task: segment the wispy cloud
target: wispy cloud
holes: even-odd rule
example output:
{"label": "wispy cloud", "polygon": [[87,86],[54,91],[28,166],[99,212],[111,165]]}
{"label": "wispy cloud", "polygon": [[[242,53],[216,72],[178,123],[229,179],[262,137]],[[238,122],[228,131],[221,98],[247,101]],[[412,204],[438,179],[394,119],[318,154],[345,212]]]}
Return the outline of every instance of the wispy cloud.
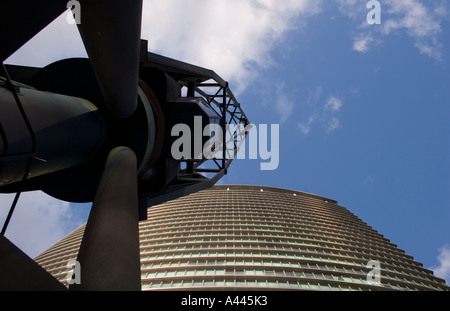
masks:
{"label": "wispy cloud", "polygon": [[[34,257],[59,240],[84,222],[86,220],[75,217],[71,210],[69,203],[57,200],[41,192],[29,192],[22,193],[13,214],[5,235],[12,242],[29,256]],[[0,217],[2,226],[13,200],[13,195],[2,194],[0,197]]]}
{"label": "wispy cloud", "polygon": [[364,180],[364,184],[371,185],[373,185],[375,182],[375,180],[371,172]]}
{"label": "wispy cloud", "polygon": [[334,96],[330,96],[326,104],[325,105],[325,111],[329,111],[332,113],[337,112],[341,109],[342,105],[342,100]]}
{"label": "wispy cloud", "polygon": [[353,45],[353,49],[359,52],[364,53],[368,51],[372,44],[374,40],[371,34],[359,34],[355,39]]}
{"label": "wispy cloud", "polygon": [[[406,34],[415,40],[415,46],[419,52],[439,61],[442,61],[442,44],[440,41],[442,33],[442,22],[448,10],[444,2],[425,2],[417,0],[383,0],[381,10],[382,20],[381,25],[376,25],[368,26],[366,22],[362,21],[360,25],[360,33],[354,36],[353,49],[363,53],[368,52],[372,47],[376,45],[387,35],[402,34]],[[340,5],[341,12],[356,20],[361,21],[361,17],[369,12],[365,7],[366,2],[362,1],[348,0],[337,0]]]}
{"label": "wispy cloud", "polygon": [[433,270],[435,275],[440,278],[445,279],[448,285],[449,284],[450,286],[450,245],[446,245],[439,249],[439,254],[437,258],[439,265],[435,267],[431,268],[431,270]]}
{"label": "wispy cloud", "polygon": [[290,93],[286,88],[286,84],[287,83],[283,82],[277,85],[276,91],[276,95],[275,108],[277,113],[279,114],[280,118],[279,122],[282,123],[286,122],[291,115],[295,107],[295,101],[290,95],[292,91]]}
{"label": "wispy cloud", "polygon": [[422,53],[436,59],[441,60],[442,54],[441,47],[437,36],[441,33],[441,17],[438,12],[444,9],[443,7],[429,8],[417,0],[405,0],[401,1],[395,0],[388,1],[389,6],[387,11],[389,15],[383,25],[383,32],[389,34],[398,30],[403,30],[415,39],[415,45],[420,51]]}
{"label": "wispy cloud", "polygon": [[315,120],[313,116],[310,116],[307,122],[303,123],[299,122],[298,125],[298,126],[303,134],[306,135],[308,135],[310,133],[312,124],[313,124]]}
{"label": "wispy cloud", "polygon": [[329,133],[334,131],[335,130],[340,128],[340,123],[339,119],[338,119],[334,116],[332,116],[327,122],[326,128],[326,132]]}
{"label": "wispy cloud", "polygon": [[335,131],[335,130],[340,128],[341,126],[340,120],[336,117],[336,113],[338,113],[341,109],[343,105],[343,104],[342,100],[334,96],[330,96],[327,101],[324,108],[325,113],[324,117],[324,121],[326,124],[326,132],[329,133]]}
{"label": "wispy cloud", "polygon": [[341,110],[343,106],[343,100],[337,97],[338,96],[330,95],[325,101],[322,97],[322,92],[323,92],[321,87],[317,87],[314,91],[310,92],[305,107],[310,109],[309,116],[305,121],[298,122],[298,127],[304,135],[309,135],[313,127],[316,123],[324,128],[326,133],[330,133],[340,128],[341,127],[341,123],[337,115]]}

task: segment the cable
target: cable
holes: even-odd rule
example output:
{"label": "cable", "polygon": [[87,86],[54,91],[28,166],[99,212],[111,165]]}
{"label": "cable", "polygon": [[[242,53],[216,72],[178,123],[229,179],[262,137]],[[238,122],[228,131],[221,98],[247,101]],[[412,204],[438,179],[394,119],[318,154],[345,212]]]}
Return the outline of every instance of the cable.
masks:
{"label": "cable", "polygon": [[[13,213],[15,209],[20,196],[22,192],[23,191],[20,191],[16,193],[14,200],[8,214],[2,229],[1,234],[1,235],[5,235],[6,230],[8,226]],[[26,180],[28,175],[31,168],[32,159],[31,157],[28,161],[27,167],[25,171],[25,173],[22,179],[22,185]]]}

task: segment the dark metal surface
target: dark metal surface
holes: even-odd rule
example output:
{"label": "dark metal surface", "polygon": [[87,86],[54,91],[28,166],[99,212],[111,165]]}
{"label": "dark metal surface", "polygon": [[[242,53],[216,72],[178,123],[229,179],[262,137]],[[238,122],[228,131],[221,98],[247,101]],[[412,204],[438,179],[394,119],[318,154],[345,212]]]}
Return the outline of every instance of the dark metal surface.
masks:
{"label": "dark metal surface", "polygon": [[[103,118],[99,114],[98,109],[89,102],[83,99],[48,93],[17,86],[17,92],[20,96],[20,107],[9,90],[0,87],[0,121],[8,149],[6,153],[0,159],[4,163],[0,187],[20,182],[23,174],[17,174],[18,170],[24,172],[28,158],[16,158],[21,154],[27,154],[34,159],[28,178],[33,178],[79,165],[90,161],[101,147],[105,139],[106,132]],[[20,110],[21,105],[26,113],[26,119]]]}
{"label": "dark metal surface", "polygon": [[80,2],[82,10],[82,21],[78,26],[82,39],[105,97],[107,105],[115,116],[122,118],[130,117],[136,109],[140,51],[140,44],[142,0],[113,1],[107,0],[89,0]]}
{"label": "dark metal surface", "polygon": [[0,291],[62,291],[67,289],[51,275],[30,258],[6,238],[0,234],[0,274],[1,278],[0,283]]}
{"label": "dark metal surface", "polygon": [[111,151],[107,160],[106,164],[91,211],[77,259],[81,267],[81,284],[75,284],[70,287],[71,290],[131,290],[136,291],[140,290],[140,263],[138,217],[137,166],[136,156],[130,149],[121,147]]}

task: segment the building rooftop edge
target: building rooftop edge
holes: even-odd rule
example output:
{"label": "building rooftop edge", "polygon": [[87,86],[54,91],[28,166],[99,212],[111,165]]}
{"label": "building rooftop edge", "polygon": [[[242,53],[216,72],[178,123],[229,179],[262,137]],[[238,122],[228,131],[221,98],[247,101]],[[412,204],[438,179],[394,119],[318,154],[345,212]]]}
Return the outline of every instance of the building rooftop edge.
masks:
{"label": "building rooftop edge", "polygon": [[338,201],[321,196],[314,194],[309,193],[300,191],[281,188],[269,186],[248,185],[240,184],[234,184],[226,185],[220,184],[222,185],[216,185],[209,189],[207,190],[221,190],[229,188],[230,190],[235,189],[240,189],[240,190],[244,189],[264,191],[278,192],[282,193],[297,194],[314,198],[322,200],[326,202],[331,203],[338,204]]}

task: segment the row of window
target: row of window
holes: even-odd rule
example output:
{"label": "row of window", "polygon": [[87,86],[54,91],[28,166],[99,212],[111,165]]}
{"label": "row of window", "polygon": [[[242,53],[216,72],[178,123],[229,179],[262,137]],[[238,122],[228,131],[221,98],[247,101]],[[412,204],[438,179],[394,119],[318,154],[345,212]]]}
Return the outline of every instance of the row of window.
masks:
{"label": "row of window", "polygon": [[[258,266],[257,262],[253,261],[240,261],[210,260],[203,262],[162,262],[157,265],[153,264],[143,264],[141,268],[143,284],[147,279],[156,278],[166,278],[175,277],[179,278],[208,276],[212,277],[229,276],[242,276],[247,277],[256,276],[261,277],[296,278],[304,278],[321,280],[338,281],[359,284],[372,285],[366,280],[367,272],[362,270],[348,269],[344,267],[329,266],[323,265],[298,264],[299,267],[310,270],[317,269],[318,273],[293,270],[280,270],[223,268],[227,265],[241,265]],[[435,289],[439,289],[438,287],[408,279],[388,275],[383,273],[382,278],[384,284],[388,280],[396,282],[404,282],[413,286],[421,286],[425,288]],[[69,269],[64,266],[60,266],[58,270],[48,271],[64,283]],[[221,266],[220,268],[200,269],[186,269],[187,266],[200,266],[204,267],[205,265],[214,266],[214,265]],[[279,266],[287,266],[294,269],[297,265],[279,262]],[[340,272],[348,275],[336,275],[332,272]],[[392,288],[400,288],[399,284],[395,285],[390,284]],[[356,275],[360,275],[360,278],[348,276],[349,274]],[[168,267],[177,267],[176,271]],[[268,262],[264,262],[264,266],[268,266]],[[165,267],[169,269],[159,270]],[[182,281],[173,281],[177,283]],[[169,282],[165,281],[165,285]]]}
{"label": "row of window", "polygon": [[159,218],[163,218],[170,217],[179,213],[187,213],[198,216],[206,216],[214,214],[221,216],[243,216],[247,217],[255,215],[261,215],[266,217],[271,216],[293,215],[298,216],[302,215],[310,217],[321,217],[331,219],[332,222],[337,218],[348,223],[362,222],[356,216],[349,214],[345,209],[334,209],[331,211],[327,209],[314,210],[314,206],[296,203],[288,205],[283,205],[279,202],[272,203],[266,202],[260,203],[250,202],[228,203],[224,201],[215,203],[209,202],[190,201],[185,203],[181,202],[177,202],[172,206],[167,205],[160,209],[152,207],[149,210],[149,214],[154,215]]}
{"label": "row of window", "polygon": [[[356,271],[352,269],[352,274],[360,275],[359,278],[348,275],[338,275],[331,273],[334,271],[328,271],[324,270],[316,273],[292,270],[278,270],[256,269],[228,269],[221,268],[217,269],[190,269],[168,270],[158,271],[154,269],[151,271],[143,271],[142,275],[142,279],[155,278],[185,277],[200,276],[214,276],[214,277],[227,275],[236,277],[243,276],[256,276],[267,277],[290,278],[302,278],[337,281],[360,284],[373,285],[367,279],[367,271]],[[401,282],[416,286],[437,289],[436,287],[420,282],[411,279],[401,278],[384,274],[382,276],[382,284],[388,280],[395,282]]]}
{"label": "row of window", "polygon": [[[239,242],[243,241],[256,242],[266,239],[278,239],[293,245],[301,245],[301,240],[310,240],[325,243],[329,243],[342,244],[353,247],[358,246],[358,244],[364,244],[370,249],[383,249],[377,246],[373,243],[368,241],[359,243],[354,242],[349,239],[339,239],[341,238],[332,239],[328,236],[324,235],[315,235],[307,234],[303,235],[297,234],[282,234],[267,232],[254,232],[251,236],[250,234],[242,235],[229,232],[213,231],[203,232],[193,232],[155,235],[144,237],[140,241],[151,240],[158,240],[157,244],[164,244],[161,240],[168,239],[168,240],[189,238],[192,239],[220,237],[227,237],[227,239],[223,239],[223,241],[232,240]],[[410,258],[401,253],[399,254],[402,261],[410,261]],[[386,256],[395,260],[392,256],[392,252],[385,251]],[[411,261],[411,264],[417,265],[417,263]],[[387,242],[382,245],[387,247]],[[256,237],[251,240],[250,236]],[[221,241],[220,239],[216,241]]]}
{"label": "row of window", "polygon": [[[64,265],[61,266],[60,260],[55,259],[53,260],[55,264],[55,265],[59,265],[59,269],[65,269]],[[151,259],[156,259],[160,257],[148,256],[143,256],[142,259],[143,261]],[[237,255],[246,256],[262,256],[258,253],[259,254],[251,254],[245,253],[241,253]],[[214,253],[214,255],[209,254],[208,257],[210,256],[220,256],[224,255],[224,254],[217,252],[218,253]],[[304,259],[304,257],[298,257],[294,255],[293,257],[292,255],[288,258],[294,259],[301,258],[299,259]],[[47,263],[47,267],[48,269],[52,269],[51,264]],[[73,254],[77,253],[73,251],[71,251],[73,252],[68,252],[73,258]],[[232,254],[227,254],[227,256],[234,256],[237,254],[233,252]],[[336,262],[344,262],[348,265],[348,261],[339,261],[339,260]],[[193,253],[192,256],[197,256]],[[187,255],[190,257],[192,255]],[[204,254],[204,256],[207,256],[207,255]],[[52,268],[56,268],[58,267],[54,267]],[[431,279],[426,278],[429,280]],[[265,255],[268,256],[268,254]]]}
{"label": "row of window", "polygon": [[[226,220],[234,222],[239,220],[242,217],[247,220],[260,221],[268,220],[285,221],[289,223],[293,223],[302,221],[317,224],[327,224],[328,227],[343,227],[353,229],[358,228],[376,233],[373,229],[359,221],[361,220],[348,221],[334,214],[328,215],[321,213],[307,213],[300,211],[293,213],[287,213],[280,209],[273,208],[273,212],[269,213],[265,213],[260,209],[254,208],[254,212],[250,210],[250,207],[246,206],[245,210],[229,212],[223,205],[215,206],[207,205],[203,211],[196,207],[194,210],[191,205],[189,208],[181,208],[173,209],[168,212],[163,214],[157,213],[149,213],[149,218],[154,226],[155,225],[182,218],[188,220],[191,218],[198,219],[204,218],[208,220],[214,219],[223,221]],[[320,221],[315,220],[320,218]]]}
{"label": "row of window", "polygon": [[[217,250],[228,251],[232,250],[233,254],[240,256],[243,256],[245,250],[252,250],[252,252],[267,250],[281,252],[276,254],[278,257],[283,256],[290,258],[296,258],[294,254],[305,253],[310,253],[318,255],[324,255],[339,256],[363,260],[376,259],[385,261],[386,258],[393,263],[394,261],[400,259],[389,256],[382,256],[376,255],[371,252],[366,253],[360,252],[354,252],[356,250],[319,247],[319,249],[306,247],[299,248],[288,246],[285,244],[274,245],[262,244],[257,245],[255,244],[233,244],[220,244],[190,244],[187,240],[183,243],[177,244],[173,244],[169,246],[161,246],[151,247],[145,244],[141,244],[141,248],[143,252],[151,252],[156,253],[160,252],[183,251],[209,251],[217,249]],[[404,262],[404,258],[400,258],[401,262]]]}
{"label": "row of window", "polygon": [[[343,256],[332,254],[318,253],[312,252],[312,254],[290,253],[266,252],[258,250],[244,251],[237,250],[235,251],[216,250],[202,251],[190,250],[185,252],[181,251],[175,252],[168,252],[156,253],[151,250],[149,252],[145,249],[141,251],[141,255],[148,255],[141,258],[151,260],[161,258],[198,257],[210,257],[214,258],[221,257],[243,257],[247,258],[258,257],[281,258],[300,259],[316,260],[320,261],[325,260],[332,260],[342,259],[345,263],[348,258],[365,260],[365,258],[356,256],[344,256],[347,258],[342,258]],[[339,256],[339,258],[326,257],[326,255]],[[359,265],[361,264],[357,263],[355,264]]]}
{"label": "row of window", "polygon": [[[142,285],[142,290],[147,290],[167,288],[193,288],[198,287],[207,288],[211,287],[230,288],[276,288],[322,291],[342,291],[367,290],[368,288],[364,286],[338,285],[325,284],[310,282],[300,282],[256,280],[228,280],[198,280],[176,281],[144,282]],[[391,289],[404,290],[407,288],[387,284],[383,286],[386,289]]]}
{"label": "row of window", "polygon": [[369,237],[374,241],[385,243],[389,241],[374,230],[361,222],[357,226],[353,224],[349,226],[345,226],[341,221],[327,224],[322,219],[319,221],[314,218],[304,218],[292,216],[288,217],[281,217],[279,214],[268,217],[263,217],[259,214],[253,218],[248,218],[242,219],[230,217],[224,217],[220,215],[216,216],[212,215],[202,218],[185,211],[166,219],[158,221],[155,220],[156,215],[152,215],[151,221],[141,223],[141,233],[156,231],[161,229],[173,228],[177,229],[186,227],[193,228],[198,228],[217,224],[218,227],[229,226],[233,229],[247,224],[252,229],[256,226],[261,226],[262,230],[267,230],[271,227],[281,227],[285,230],[298,230],[307,227],[314,231],[323,232],[334,235],[342,235],[342,233],[355,235],[363,235]]}
{"label": "row of window", "polygon": [[[329,241],[323,242],[323,239],[318,239],[313,237],[309,237],[303,240],[298,239],[292,240],[292,239],[285,241],[279,238],[275,239],[271,238],[245,236],[229,234],[231,235],[225,235],[225,238],[219,237],[187,237],[182,239],[174,240],[171,239],[157,240],[153,237],[141,237],[141,248],[169,245],[173,246],[179,244],[183,245],[197,243],[195,244],[206,243],[214,247],[220,243],[242,243],[271,244],[278,244],[284,248],[286,244],[290,244],[293,247],[299,246],[303,247],[304,246],[323,247],[337,250],[350,251],[360,248],[363,253],[375,256],[380,256],[373,253],[373,247],[368,248],[355,244],[345,243],[341,241]],[[378,248],[377,253],[387,258],[389,258],[395,254],[386,250],[383,248]],[[405,260],[403,256],[401,260]]]}
{"label": "row of window", "polygon": [[291,278],[303,278],[339,281],[353,283],[366,284],[370,285],[366,279],[356,278],[348,276],[335,275],[331,274],[315,273],[296,271],[281,271],[275,270],[253,269],[203,269],[197,270],[176,270],[160,271],[142,272],[141,279],[156,278],[184,277],[189,276],[237,276],[235,277],[244,276],[259,276],[268,277]]}
{"label": "row of window", "polygon": [[227,209],[232,211],[237,210],[241,207],[244,206],[254,209],[264,210],[271,212],[273,206],[288,212],[296,212],[301,208],[306,211],[314,212],[338,214],[349,219],[353,219],[357,218],[355,215],[343,207],[334,204],[330,205],[316,200],[309,200],[290,197],[287,201],[283,196],[272,197],[266,194],[264,198],[257,197],[259,196],[242,197],[234,199],[230,199],[226,196],[218,196],[216,193],[215,196],[209,196],[203,197],[197,196],[192,198],[188,197],[181,198],[171,202],[168,202],[158,206],[153,206],[150,211],[157,211],[162,214],[167,212],[170,209],[192,207],[200,208],[208,206],[212,206],[223,205],[228,206]]}
{"label": "row of window", "polygon": [[[340,237],[333,235],[334,239],[330,239],[330,235],[318,234],[313,234],[305,231],[293,234],[284,232],[280,233],[272,232],[261,230],[252,232],[246,231],[243,232],[238,230],[220,230],[219,228],[216,230],[208,230],[200,231],[196,229],[192,229],[192,231],[184,231],[165,233],[156,232],[156,233],[151,235],[152,240],[153,239],[178,238],[191,237],[228,236],[232,235],[245,237],[248,236],[252,236],[266,238],[299,239],[311,239],[319,241],[329,241],[338,242],[343,241],[354,242],[355,239],[350,239],[346,236]],[[374,245],[373,241],[367,241],[366,239],[366,244]],[[148,234],[147,237],[151,237]]]}
{"label": "row of window", "polygon": [[375,234],[368,234],[367,232],[359,230],[354,231],[354,228],[347,228],[339,227],[333,230],[332,228],[321,225],[309,225],[303,222],[301,224],[297,223],[279,223],[269,222],[265,223],[261,222],[252,222],[247,219],[238,222],[224,223],[219,221],[215,222],[209,222],[192,221],[186,220],[181,220],[177,223],[166,223],[159,228],[150,225],[149,223],[147,227],[141,226],[141,235],[150,235],[156,233],[172,233],[182,231],[209,231],[213,230],[242,231],[270,231],[286,233],[307,233],[314,232],[330,234],[345,237],[356,234],[360,236],[363,235],[367,238],[369,235],[373,238],[382,242],[386,242],[387,241],[380,236]]}
{"label": "row of window", "polygon": [[[48,269],[52,267],[54,265],[59,265],[63,264],[65,265],[70,259],[75,258],[77,257],[79,249],[79,243],[70,249],[64,249],[64,247],[61,251],[44,254],[41,256],[36,258],[35,261],[42,266],[46,267]],[[57,256],[54,255],[57,254]]]}
{"label": "row of window", "polygon": [[[380,246],[368,241],[357,242],[336,238],[331,239],[329,235],[317,234],[313,235],[308,232],[303,232],[304,235],[289,235],[285,234],[283,235],[267,233],[255,232],[251,234],[247,232],[210,232],[182,233],[171,235],[154,235],[150,236],[143,233],[140,239],[144,246],[146,241],[151,241],[146,245],[160,245],[176,243],[190,243],[198,242],[209,243],[232,242],[278,243],[283,242],[293,245],[310,245],[321,246],[336,245],[340,248],[347,247],[348,250],[358,247],[365,248],[369,254],[371,250],[376,249],[378,253],[382,253],[385,257],[395,259],[391,256],[396,256],[400,257],[402,261],[408,260],[412,260],[411,258],[388,243],[384,243]],[[173,239],[183,239],[178,241],[173,241]],[[168,242],[163,240],[169,240]],[[392,251],[394,248],[395,252]]]}
{"label": "row of window", "polygon": [[[289,261],[281,259],[280,261],[272,260],[255,260],[248,257],[242,258],[218,259],[217,258],[188,260],[185,258],[178,260],[175,258],[166,258],[158,261],[152,259],[153,255],[141,256],[142,271],[155,268],[184,267],[194,266],[198,267],[213,266],[243,266],[256,267],[260,266],[277,268],[302,269],[314,270],[315,269],[327,272],[332,271],[352,274],[367,275],[367,267],[363,264],[354,265],[351,261],[320,261],[315,263],[302,261]],[[382,276],[397,281],[404,281],[409,283],[413,283],[418,285],[429,286],[424,283],[431,284],[435,283],[435,280],[430,278],[422,273],[416,273],[401,271],[383,264],[382,265]],[[342,264],[342,266],[334,266],[333,264]],[[423,280],[423,282],[417,281],[413,279]],[[395,275],[401,276],[400,278]]]}
{"label": "row of window", "polygon": [[[288,259],[309,259],[331,261],[336,260],[345,262],[351,259],[361,260],[367,262],[371,260],[366,257],[354,255],[335,253],[331,251],[326,252],[322,252],[303,250],[300,252],[290,252],[286,253],[274,252],[265,252],[257,249],[253,249],[250,251],[244,251],[236,249],[227,251],[223,250],[214,251],[210,249],[206,252],[198,249],[192,249],[180,251],[176,253],[166,252],[157,253],[153,250],[149,251],[145,249],[141,253],[146,254],[150,253],[154,255],[145,257],[150,259],[167,258],[164,256],[177,256],[182,254],[183,257],[249,257],[247,258],[256,257],[287,258]],[[322,256],[335,256],[340,258],[324,257]],[[308,254],[301,254],[304,253],[309,253],[317,256],[311,256]]]}

